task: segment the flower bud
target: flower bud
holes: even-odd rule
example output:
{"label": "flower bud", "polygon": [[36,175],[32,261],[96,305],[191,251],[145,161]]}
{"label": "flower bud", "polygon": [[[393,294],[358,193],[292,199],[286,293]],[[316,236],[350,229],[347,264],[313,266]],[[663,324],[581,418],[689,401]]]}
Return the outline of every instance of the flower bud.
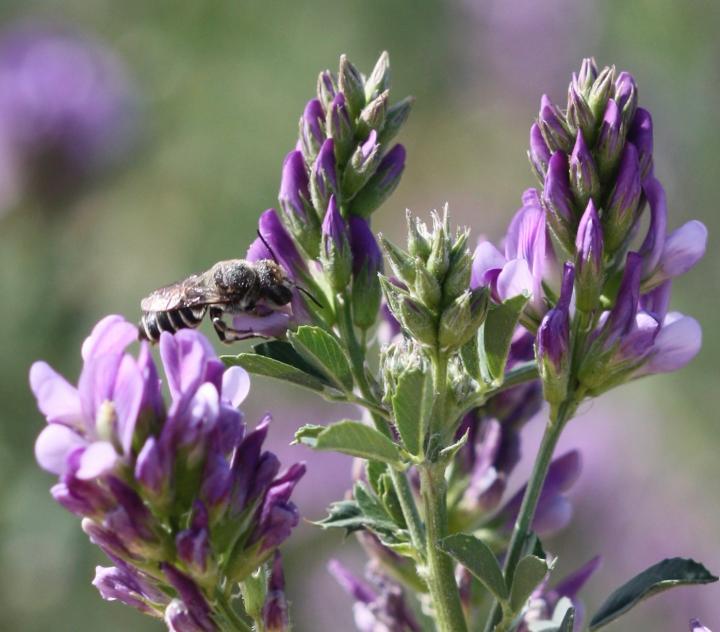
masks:
{"label": "flower bud", "polygon": [[615,185],[611,193],[603,215],[603,225],[605,240],[605,246],[609,254],[613,253],[625,243],[637,218],[637,213],[642,191],[640,180],[640,171],[637,152],[633,144],[628,142],[625,146],[621,158]]}
{"label": "flower bud", "polygon": [[312,167],[310,178],[310,187],[312,202],[315,208],[319,210],[328,208],[330,197],[334,195],[337,197],[339,192],[336,161],[333,139],[329,138],[323,143]]}
{"label": "flower bud", "polygon": [[307,104],[299,123],[299,129],[300,147],[307,164],[311,164],[315,159],[319,150],[326,138],[324,127],[325,114],[322,105],[318,99],[312,99]]}
{"label": "flower bud", "polygon": [[358,125],[358,131],[362,138],[373,129],[379,132],[384,126],[388,108],[389,92],[386,90],[365,106],[360,114]]}
{"label": "flower bud", "polygon": [[536,354],[538,362],[538,368],[543,385],[544,397],[552,406],[556,406],[563,402],[567,394],[567,386],[570,370],[570,343],[569,310],[573,287],[574,271],[572,264],[566,263],[564,267],[561,292],[557,305],[545,315],[537,332],[536,345]]}
{"label": "flower bud", "polygon": [[551,155],[551,153],[544,139],[539,126],[536,122],[531,126],[528,156],[532,167],[536,175],[541,182],[544,181]]}
{"label": "flower bud", "polygon": [[547,211],[546,215],[548,224],[562,246],[570,253],[572,253],[575,217],[574,204],[571,191],[568,172],[569,168],[567,155],[557,150],[551,157],[546,175],[542,197],[544,206]]}
{"label": "flower bud", "polygon": [[388,198],[398,185],[405,166],[405,149],[401,144],[397,144],[384,156],[375,173],[350,203],[349,213],[367,218]]}
{"label": "flower bud", "polygon": [[417,258],[415,261],[415,274],[414,293],[430,310],[434,311],[439,307],[442,296],[442,287],[438,281],[427,269],[421,259]]}
{"label": "flower bud", "polygon": [[413,257],[418,257],[426,262],[431,252],[430,236],[424,223],[419,220],[419,218],[414,218],[409,210],[406,210],[406,221],[408,229],[408,252]]}
{"label": "flower bud", "polygon": [[156,503],[160,502],[166,494],[170,478],[169,463],[165,455],[165,451],[154,437],[149,437],[138,455],[135,467],[135,477],[142,487],[144,492]]}
{"label": "flower bud", "polygon": [[[280,264],[291,278],[296,281],[304,278],[308,273],[305,262],[298,251],[290,235],[282,224],[277,213],[274,209],[269,209],[261,214],[258,225],[258,230],[264,241],[269,245]],[[267,257],[265,252],[266,248],[262,240],[258,239],[249,248],[246,257],[249,261],[256,261]]]}
{"label": "flower bud", "polygon": [[598,75],[587,98],[588,104],[596,120],[600,117],[601,113],[605,110],[607,102],[611,95],[615,73],[615,68],[614,67],[605,67]]}
{"label": "flower bud", "polygon": [[443,285],[443,305],[448,305],[470,287],[472,273],[473,257],[464,245],[461,252],[452,257],[449,271],[446,276]]}
{"label": "flower bud", "polygon": [[613,99],[609,99],[604,113],[595,149],[600,176],[603,181],[607,181],[614,171],[623,148],[624,140],[624,135],[621,115],[618,107],[616,103]]}
{"label": "flower bud", "polygon": [[580,221],[576,238],[575,279],[576,305],[579,310],[589,313],[597,307],[604,283],[603,270],[603,239],[601,223],[594,204],[591,198]]}
{"label": "flower bud", "polygon": [[338,92],[337,81],[334,75],[328,69],[319,74],[317,84],[317,97],[323,108],[327,110]]}
{"label": "flower bud", "polygon": [[354,145],[354,129],[349,113],[345,96],[341,92],[336,95],[328,110],[326,120],[326,127],[327,137],[333,139],[334,143],[334,150],[337,161],[341,164],[345,163]]}
{"label": "flower bud", "polygon": [[352,271],[353,275],[352,290],[352,300],[353,320],[354,324],[364,330],[376,322],[380,308],[381,296],[381,291],[378,273],[383,272],[383,257],[376,240],[366,220],[356,216],[350,216],[348,222],[349,226],[350,244],[352,255]]}
{"label": "flower bud", "polygon": [[583,96],[586,98],[588,97],[596,79],[598,74],[598,69],[595,61],[592,57],[583,59],[577,79],[577,84]]}
{"label": "flower bud", "polygon": [[340,93],[344,94],[347,101],[347,107],[352,118],[355,118],[365,105],[365,97],[363,80],[361,74],[353,64],[348,60],[347,56],[343,54],[340,58],[340,62],[338,76],[338,85]]}
{"label": "flower bud", "polygon": [[450,304],[443,312],[441,317],[438,338],[438,342],[441,348],[450,350],[459,348],[474,336],[480,326],[484,321],[487,314],[489,303],[487,288],[477,288],[473,290],[467,290]]}
{"label": "flower bud", "polygon": [[334,196],[331,196],[322,226],[322,231],[320,255],[320,260],[325,274],[334,292],[339,293],[346,289],[350,281],[351,267],[352,262],[346,224],[339,212]]}
{"label": "flower bud", "polygon": [[420,303],[411,298],[407,297],[401,300],[399,306],[399,320],[408,333],[418,341],[428,346],[435,346],[437,342],[437,323],[435,315]]}
{"label": "flower bud", "polygon": [[652,118],[650,112],[643,108],[637,108],[627,136],[628,140],[633,143],[638,152],[641,176],[641,180],[643,183],[653,174],[653,133]]}
{"label": "flower bud", "polygon": [[595,162],[583,136],[582,132],[578,132],[577,139],[569,161],[570,179],[570,185],[576,202],[576,206],[580,208],[584,208],[590,199],[595,197],[599,194],[600,188],[600,181]]}
{"label": "flower bud", "polygon": [[365,83],[365,98],[369,103],[380,94],[390,88],[390,68],[389,55],[387,51],[383,51],[370,75]]}
{"label": "flower bud", "polygon": [[541,99],[541,104],[538,119],[538,124],[543,137],[550,151],[554,152],[560,150],[566,152],[570,152],[573,144],[573,138],[568,128],[565,118],[559,110],[551,101],[547,95],[543,95]]}
{"label": "flower bud", "polygon": [[[198,581],[205,578],[212,577],[212,571],[209,567],[210,547],[210,538],[208,513],[201,501],[195,501],[189,528],[179,532],[175,541],[178,558]],[[210,586],[214,579],[210,579]]]}
{"label": "flower bud", "polygon": [[368,136],[367,140],[356,148],[347,165],[343,173],[342,188],[345,199],[351,199],[366,183],[375,172],[381,160],[381,146],[377,141],[377,132],[373,129]]}
{"label": "flower bud", "polygon": [[278,196],[279,204],[284,216],[285,224],[290,232],[312,258],[317,256],[320,234],[320,223],[316,213],[311,204],[308,175],[303,156],[301,151],[295,149],[287,155],[283,163],[280,190]]}
{"label": "flower bud", "polygon": [[633,77],[628,73],[623,71],[619,74],[615,84],[614,98],[617,103],[625,125],[629,126],[633,119],[637,105],[638,100],[636,83]]}
{"label": "flower bud", "polygon": [[390,262],[394,274],[405,284],[411,286],[415,283],[416,268],[414,259],[397,246],[380,234],[380,240],[384,250]]}
{"label": "flower bud", "polygon": [[409,116],[415,101],[414,97],[409,96],[388,108],[385,119],[385,123],[379,136],[379,142],[386,146],[396,135]]}
{"label": "flower bud", "polygon": [[577,83],[576,78],[569,84],[567,114],[567,120],[570,126],[576,133],[581,132],[590,140],[594,139],[596,119],[591,110]]}
{"label": "flower bud", "polygon": [[445,212],[445,221],[441,221],[437,214],[433,213],[433,230],[431,248],[427,261],[427,271],[437,279],[439,283],[443,283],[445,276],[449,270],[451,246],[449,242],[447,220],[447,206]]}
{"label": "flower bud", "polygon": [[267,632],[289,632],[290,628],[288,605],[284,592],[285,586],[281,557],[279,551],[276,551],[274,556],[268,581],[268,585],[267,596],[262,611],[262,616],[264,628]]}

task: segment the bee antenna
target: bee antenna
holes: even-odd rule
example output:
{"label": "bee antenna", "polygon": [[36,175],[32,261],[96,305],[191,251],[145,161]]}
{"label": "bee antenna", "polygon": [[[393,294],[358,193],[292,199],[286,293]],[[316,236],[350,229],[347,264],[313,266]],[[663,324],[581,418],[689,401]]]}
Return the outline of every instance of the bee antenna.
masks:
{"label": "bee antenna", "polygon": [[279,262],[275,253],[266,239],[264,238],[259,229],[258,228],[257,233],[257,234],[259,238],[265,246],[270,253],[274,261],[280,266],[280,262]]}
{"label": "bee antenna", "polygon": [[319,308],[324,309],[324,307],[322,303],[317,299],[306,289],[298,285],[294,286],[302,293],[312,300]]}

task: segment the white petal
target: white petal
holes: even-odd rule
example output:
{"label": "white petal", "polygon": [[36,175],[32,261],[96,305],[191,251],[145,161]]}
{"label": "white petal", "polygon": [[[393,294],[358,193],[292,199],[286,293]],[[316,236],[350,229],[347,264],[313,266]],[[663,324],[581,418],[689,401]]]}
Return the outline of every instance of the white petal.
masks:
{"label": "white petal", "polygon": [[54,423],[45,427],[37,438],[35,445],[35,456],[38,463],[42,468],[52,473],[60,475],[67,471],[67,457],[77,449],[87,445],[86,441],[78,434],[66,426]]}
{"label": "white petal", "polygon": [[695,319],[675,312],[668,314],[662,327],[655,340],[652,356],[643,369],[643,373],[655,373],[675,371],[685,366],[696,356],[702,346],[702,330],[699,324]]}
{"label": "white petal", "polygon": [[114,467],[118,459],[118,455],[111,443],[103,441],[99,441],[91,444],[83,453],[80,460],[80,465],[76,475],[80,479],[93,479],[108,471]]}
{"label": "white petal", "polygon": [[30,372],[30,386],[37,400],[39,409],[47,418],[50,423],[59,423],[78,426],[82,426],[82,409],[78,391],[45,362],[35,362],[32,366]]}
{"label": "white petal", "polygon": [[244,401],[248,394],[250,389],[250,378],[248,372],[240,366],[233,366],[224,371],[222,386],[222,395],[224,400],[231,402],[233,406],[237,408]]}
{"label": "white petal", "polygon": [[503,301],[510,298],[520,295],[524,295],[532,298],[533,278],[527,261],[523,259],[515,259],[510,261],[504,266],[497,279],[497,291],[499,296]]}

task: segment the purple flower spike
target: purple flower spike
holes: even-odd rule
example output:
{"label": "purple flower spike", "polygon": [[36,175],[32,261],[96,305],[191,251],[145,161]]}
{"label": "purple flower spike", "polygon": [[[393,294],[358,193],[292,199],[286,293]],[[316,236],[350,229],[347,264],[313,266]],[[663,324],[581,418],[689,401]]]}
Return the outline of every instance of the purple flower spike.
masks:
{"label": "purple flower spike", "polygon": [[284,590],[285,585],[280,552],[276,551],[272,564],[270,576],[268,582],[268,591],[262,611],[262,617],[266,632],[287,632],[290,628],[290,624],[288,610],[288,605]]}
{"label": "purple flower spike", "polygon": [[652,118],[650,112],[643,108],[638,108],[634,117],[628,133],[628,140],[636,147],[639,157],[641,176],[643,182],[653,174],[653,129]]}
{"label": "purple flower spike", "polygon": [[544,186],[543,197],[543,204],[547,211],[547,217],[548,225],[568,252],[572,252],[572,247],[575,219],[574,203],[570,187],[568,158],[566,154],[558,151],[553,154],[550,160]]}
{"label": "purple flower spike", "polygon": [[528,156],[537,176],[542,183],[544,181],[551,155],[551,153],[544,139],[539,126],[536,122],[532,124],[530,132],[530,139]]}
{"label": "purple flower spike", "polygon": [[627,240],[630,230],[636,221],[638,208],[641,197],[640,169],[637,152],[633,144],[627,142],[620,160],[616,182],[608,202],[603,219],[605,238],[605,245],[609,252],[614,252]]}
{"label": "purple flower spike", "polygon": [[692,619],[690,622],[690,632],[711,632],[711,630],[703,625],[698,619]]}
{"label": "purple flower spike", "polygon": [[580,221],[576,237],[575,279],[576,297],[576,306],[583,311],[589,312],[596,308],[602,290],[604,269],[603,268],[603,253],[604,249],[601,223],[594,204],[591,198]]}
{"label": "purple flower spike", "polygon": [[325,114],[322,105],[318,99],[312,99],[307,103],[300,121],[300,145],[305,160],[309,165],[315,159],[321,146],[326,138],[324,126]]}
{"label": "purple flower spike", "polygon": [[286,215],[293,215],[307,222],[308,216],[308,206],[310,202],[309,182],[308,175],[301,151],[294,150],[287,155],[283,163],[279,197],[280,206]]}

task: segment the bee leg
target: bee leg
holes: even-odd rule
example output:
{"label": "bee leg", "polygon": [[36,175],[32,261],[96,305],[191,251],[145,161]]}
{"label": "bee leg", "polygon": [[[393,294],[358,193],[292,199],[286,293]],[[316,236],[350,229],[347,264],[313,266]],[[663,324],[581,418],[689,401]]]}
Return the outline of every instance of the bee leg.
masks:
{"label": "bee leg", "polygon": [[212,324],[220,340],[224,343],[229,344],[233,342],[255,337],[263,337],[250,330],[238,330],[228,326],[219,315],[212,315]]}

